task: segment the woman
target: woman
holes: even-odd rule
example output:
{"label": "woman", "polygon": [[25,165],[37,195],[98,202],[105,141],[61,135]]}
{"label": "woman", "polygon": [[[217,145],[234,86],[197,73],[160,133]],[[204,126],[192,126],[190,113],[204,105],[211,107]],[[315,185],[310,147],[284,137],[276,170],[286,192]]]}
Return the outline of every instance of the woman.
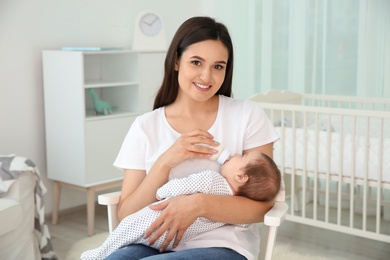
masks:
{"label": "woman", "polygon": [[[216,150],[197,144],[204,144],[215,147],[221,142],[232,153],[245,154],[252,150],[257,150],[266,154],[272,158],[273,143],[278,138],[266,115],[259,105],[248,100],[232,100],[233,48],[227,28],[209,17],[195,17],[189,19],[182,24],[174,36],[166,56],[164,79],[155,99],[154,110],[137,118],[128,132],[114,165],[125,171],[118,211],[118,215],[121,219],[156,201],[155,196],[157,189],[173,178],[180,178],[201,170],[208,169],[219,171],[221,166],[208,159]],[[150,208],[164,211],[147,230],[145,234],[151,245],[168,229],[168,235],[162,246],[162,252],[173,239],[176,251],[162,253],[152,248],[142,245],[130,245],[114,252],[107,259],[170,259],[256,259],[259,245],[258,227],[255,223],[246,228],[229,225],[204,233],[184,243],[179,243],[186,229],[199,217],[204,217],[214,221],[234,224],[262,222],[264,215],[272,206],[274,202],[258,202],[239,196],[224,196],[200,194],[172,198]]]}

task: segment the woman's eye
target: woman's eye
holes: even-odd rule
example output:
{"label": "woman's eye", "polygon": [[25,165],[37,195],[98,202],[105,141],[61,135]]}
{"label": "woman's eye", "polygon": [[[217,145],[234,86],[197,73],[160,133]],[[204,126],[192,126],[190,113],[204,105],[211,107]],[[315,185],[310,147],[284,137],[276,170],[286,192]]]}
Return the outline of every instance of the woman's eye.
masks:
{"label": "woman's eye", "polygon": [[224,68],[222,65],[215,65],[215,69],[220,70]]}
{"label": "woman's eye", "polygon": [[201,63],[200,61],[192,61],[192,64],[197,65],[197,66],[202,64]]}

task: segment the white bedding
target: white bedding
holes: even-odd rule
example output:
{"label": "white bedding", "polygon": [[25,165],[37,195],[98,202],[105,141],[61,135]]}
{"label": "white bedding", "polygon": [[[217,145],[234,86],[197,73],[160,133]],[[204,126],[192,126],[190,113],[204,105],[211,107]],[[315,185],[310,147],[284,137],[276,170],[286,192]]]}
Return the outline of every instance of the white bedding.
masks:
{"label": "white bedding", "polygon": [[[337,132],[318,131],[311,129],[306,129],[306,134],[304,129],[300,128],[294,129],[290,127],[275,127],[281,139],[274,146],[274,159],[277,164],[288,168],[303,169],[304,163],[304,154],[306,154],[306,170],[312,172],[317,168],[317,172],[336,174],[340,173],[340,160],[342,160],[342,170],[343,176],[351,176],[352,172],[355,171],[355,177],[364,179],[366,174],[369,180],[377,180],[380,174],[382,182],[386,182],[390,183],[390,138],[383,139],[382,143],[377,137],[369,137],[368,139],[364,136],[347,133],[341,138],[341,134]],[[383,146],[382,163],[381,168],[379,164],[379,158],[380,144]],[[356,153],[356,159],[352,162],[353,153]],[[282,155],[282,144],[284,147],[284,161]],[[281,129],[284,129],[284,136]],[[318,154],[316,149],[318,144]],[[368,162],[366,158],[368,152]],[[295,165],[292,164],[295,160]]]}

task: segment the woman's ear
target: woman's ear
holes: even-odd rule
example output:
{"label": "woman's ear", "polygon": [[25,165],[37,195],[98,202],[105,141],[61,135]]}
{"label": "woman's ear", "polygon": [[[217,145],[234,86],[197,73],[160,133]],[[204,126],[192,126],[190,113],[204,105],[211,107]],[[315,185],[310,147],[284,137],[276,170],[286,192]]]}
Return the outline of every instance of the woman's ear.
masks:
{"label": "woman's ear", "polygon": [[179,61],[177,57],[177,55],[176,53],[175,62],[174,70],[177,71],[179,70]]}
{"label": "woman's ear", "polygon": [[249,179],[248,175],[246,174],[238,174],[234,176],[236,177],[235,178],[236,182],[241,183],[246,183]]}

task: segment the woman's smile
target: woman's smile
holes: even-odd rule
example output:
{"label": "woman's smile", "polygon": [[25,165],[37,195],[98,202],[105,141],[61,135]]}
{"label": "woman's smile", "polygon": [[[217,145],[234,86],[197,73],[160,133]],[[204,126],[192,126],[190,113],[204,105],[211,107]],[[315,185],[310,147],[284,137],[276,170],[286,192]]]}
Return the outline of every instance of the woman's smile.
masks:
{"label": "woman's smile", "polygon": [[208,85],[204,85],[200,83],[196,82],[194,82],[194,84],[196,87],[201,89],[202,90],[207,90],[211,87]]}

